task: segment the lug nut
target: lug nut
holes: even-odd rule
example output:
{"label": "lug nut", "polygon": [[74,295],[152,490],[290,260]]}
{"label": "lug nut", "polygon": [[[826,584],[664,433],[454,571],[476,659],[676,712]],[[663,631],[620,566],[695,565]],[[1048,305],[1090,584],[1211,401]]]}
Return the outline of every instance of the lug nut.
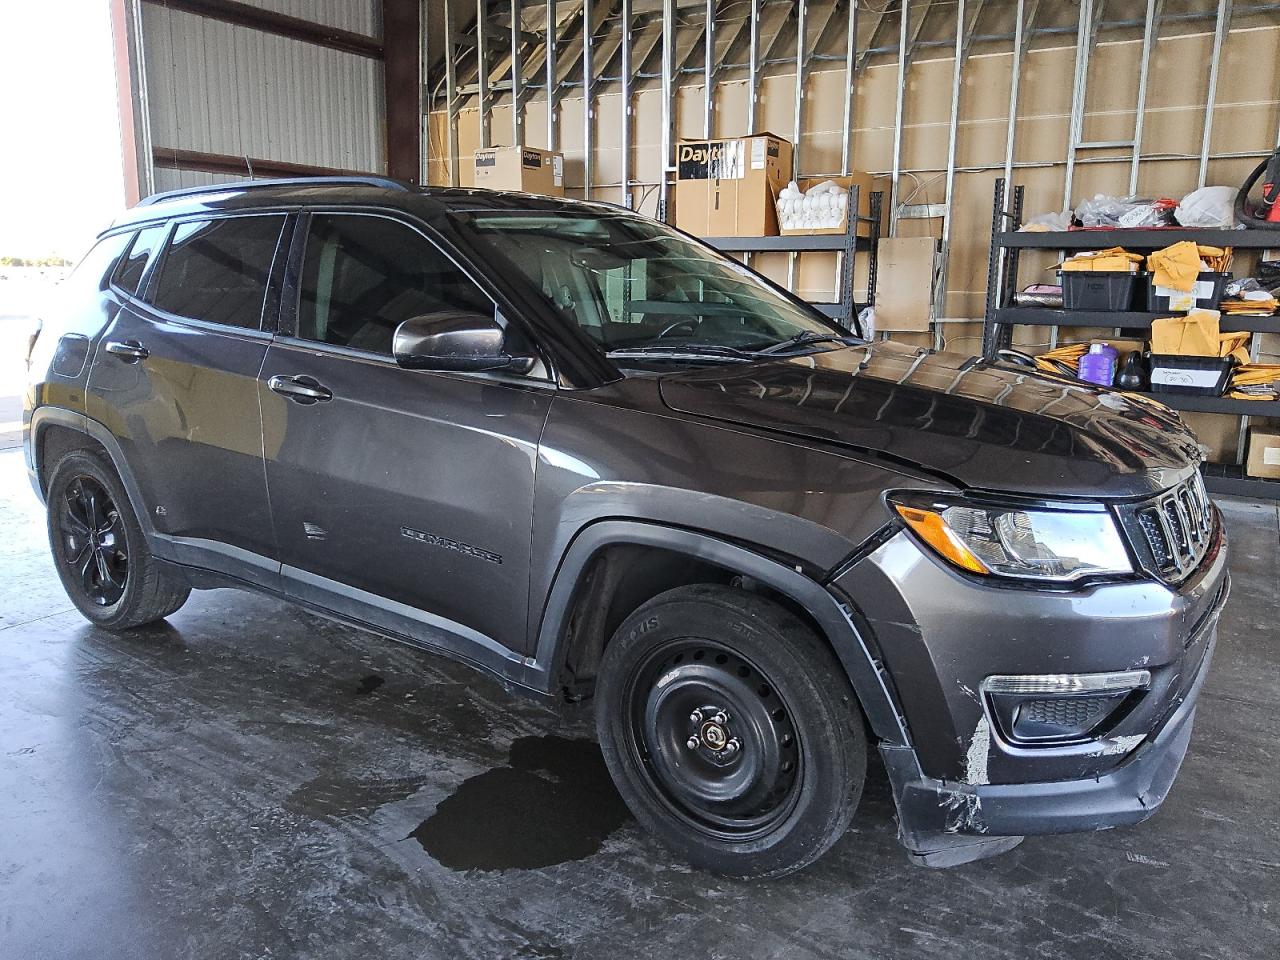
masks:
{"label": "lug nut", "polygon": [[691,736],[686,742],[687,748],[691,750],[697,749],[700,743],[698,736]]}
{"label": "lug nut", "polygon": [[703,716],[700,710],[695,709],[691,714],[689,718],[691,723],[696,724],[701,724],[703,721]]}
{"label": "lug nut", "polygon": [[736,736],[728,741],[724,748],[724,753],[731,755],[737,752],[741,747],[741,742]]}
{"label": "lug nut", "polygon": [[726,712],[722,711],[718,711],[713,718],[713,722],[721,726],[725,725],[728,722],[729,718]]}

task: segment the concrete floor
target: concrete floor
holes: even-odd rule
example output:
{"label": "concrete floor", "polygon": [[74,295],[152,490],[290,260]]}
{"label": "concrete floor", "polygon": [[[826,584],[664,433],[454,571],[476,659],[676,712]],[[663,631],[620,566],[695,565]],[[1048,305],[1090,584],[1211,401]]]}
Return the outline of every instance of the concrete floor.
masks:
{"label": "concrete floor", "polygon": [[69,608],[48,559],[41,511],[26,484],[19,450],[0,455],[0,958],[387,958],[876,957],[1273,957],[1280,934],[1280,752],[1276,735],[1280,696],[1276,625],[1280,548],[1275,505],[1229,504],[1235,584],[1189,757],[1165,808],[1145,826],[1099,834],[1031,839],[1001,858],[944,872],[910,867],[897,844],[883,774],[875,771],[852,831],[822,862],[803,875],[753,886],[692,872],[638,828],[617,801],[583,718],[565,717],[506,695],[499,686],[464,669],[262,598],[235,592],[198,593],[168,625],[116,637],[93,629]]}

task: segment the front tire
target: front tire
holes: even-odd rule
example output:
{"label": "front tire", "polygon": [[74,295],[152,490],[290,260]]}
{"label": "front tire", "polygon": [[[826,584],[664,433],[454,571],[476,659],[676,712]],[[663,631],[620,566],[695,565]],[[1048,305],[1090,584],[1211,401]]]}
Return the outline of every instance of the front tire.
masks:
{"label": "front tire", "polygon": [[806,867],[825,853],[845,832],[855,812],[865,777],[867,743],[861,716],[844,672],[827,646],[792,613],[757,595],[716,585],[696,585],[672,589],[645,603],[624,621],[605,650],[597,686],[597,727],[604,756],[621,795],[643,825],[695,865],[720,874],[741,877],[777,877]]}
{"label": "front tire", "polygon": [[69,598],[81,613],[94,624],[116,632],[160,620],[178,610],[190,595],[190,586],[167,571],[152,556],[122,484],[113,468],[96,454],[79,449],[62,456],[52,471],[46,497],[49,539],[57,572]]}

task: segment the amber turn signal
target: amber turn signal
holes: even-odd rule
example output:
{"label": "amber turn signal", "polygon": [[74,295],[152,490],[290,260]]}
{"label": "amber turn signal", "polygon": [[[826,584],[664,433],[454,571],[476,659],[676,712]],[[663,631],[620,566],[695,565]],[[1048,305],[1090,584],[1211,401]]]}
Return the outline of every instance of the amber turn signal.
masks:
{"label": "amber turn signal", "polygon": [[963,542],[937,512],[894,503],[894,508],[911,529],[934,550],[948,561],[967,571],[980,574],[990,574],[990,570]]}

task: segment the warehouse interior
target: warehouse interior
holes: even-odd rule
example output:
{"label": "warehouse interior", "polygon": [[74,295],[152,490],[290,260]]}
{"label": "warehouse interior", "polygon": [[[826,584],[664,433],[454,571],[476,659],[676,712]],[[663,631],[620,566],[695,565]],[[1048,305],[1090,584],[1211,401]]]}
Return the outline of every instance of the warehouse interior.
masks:
{"label": "warehouse interior", "polygon": [[[1280,574],[1280,205],[1262,174],[1242,207],[1236,194],[1280,149],[1280,3],[1194,0],[109,0],[127,205],[167,191],[274,178],[383,176],[429,190],[494,188],[619,206],[674,226],[750,267],[862,337],[991,361],[1016,353],[1038,370],[1144,395],[1175,409],[1202,446],[1204,483],[1225,519],[1232,585],[1189,753],[1168,801],[1150,822],[1112,830],[1031,837],[1005,855],[938,871],[910,864],[897,842],[895,797],[876,756],[851,830],[814,868],[760,884],[691,869],[639,826],[612,786],[585,706],[522,700],[488,676],[265,595],[204,590],[166,623],[115,636],[86,624],[64,597],[48,557],[45,521],[13,449],[0,476],[3,587],[0,740],[10,828],[0,842],[1,954],[17,957],[669,957],[1269,957],[1280,929],[1276,633]],[[1212,372],[1189,390],[1167,390],[1160,357],[1175,374]],[[1094,355],[1109,363],[1102,381],[1085,375]]]}

